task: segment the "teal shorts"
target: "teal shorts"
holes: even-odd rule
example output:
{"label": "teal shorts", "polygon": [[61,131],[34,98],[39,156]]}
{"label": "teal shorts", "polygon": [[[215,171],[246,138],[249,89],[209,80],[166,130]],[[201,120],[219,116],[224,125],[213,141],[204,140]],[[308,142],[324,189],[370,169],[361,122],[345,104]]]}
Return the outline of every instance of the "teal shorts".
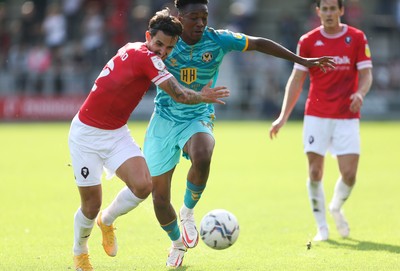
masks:
{"label": "teal shorts", "polygon": [[[147,129],[144,144],[144,148],[143,152],[151,174],[151,176],[158,176],[163,174],[174,168],[179,163],[181,152],[187,142],[194,134],[201,133],[207,133],[213,137],[213,122],[210,118],[196,119],[179,123],[167,120],[155,113],[154,112]],[[187,154],[183,152],[183,156],[187,159],[189,159]]]}

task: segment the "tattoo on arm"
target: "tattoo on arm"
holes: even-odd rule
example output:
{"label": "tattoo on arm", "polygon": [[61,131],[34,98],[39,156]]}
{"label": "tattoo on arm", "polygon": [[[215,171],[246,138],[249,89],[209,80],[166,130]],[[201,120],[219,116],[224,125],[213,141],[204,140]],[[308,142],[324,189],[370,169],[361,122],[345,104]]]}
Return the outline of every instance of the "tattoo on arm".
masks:
{"label": "tattoo on arm", "polygon": [[172,97],[178,102],[186,104],[197,104],[202,102],[201,95],[197,92],[187,88],[181,86],[177,81],[173,80],[169,80],[168,82],[171,90]]}

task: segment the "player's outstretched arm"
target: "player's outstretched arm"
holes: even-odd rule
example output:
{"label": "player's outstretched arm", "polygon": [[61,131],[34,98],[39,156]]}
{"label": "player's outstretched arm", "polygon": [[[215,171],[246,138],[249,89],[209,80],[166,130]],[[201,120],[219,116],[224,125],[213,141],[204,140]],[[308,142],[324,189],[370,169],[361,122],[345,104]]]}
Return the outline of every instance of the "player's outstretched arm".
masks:
{"label": "player's outstretched arm", "polygon": [[302,88],[307,75],[307,72],[295,69],[293,69],[292,73],[286,85],[285,92],[280,115],[272,124],[269,131],[270,139],[276,138],[279,131],[284,125],[287,121],[302,91]]}
{"label": "player's outstretched arm", "polygon": [[225,87],[219,87],[211,88],[212,80],[199,92],[193,90],[185,87],[180,84],[174,77],[169,78],[158,86],[162,89],[167,93],[177,102],[187,104],[212,103],[225,104],[225,102],[219,99],[229,97],[230,91]]}
{"label": "player's outstretched arm", "polygon": [[326,56],[318,58],[305,58],[297,55],[289,50],[283,46],[269,39],[258,37],[254,37],[248,36],[249,41],[248,50],[254,50],[277,57],[291,61],[302,65],[309,68],[312,67],[318,67],[324,72],[326,72],[326,68],[330,68],[335,69],[335,63],[333,57]]}

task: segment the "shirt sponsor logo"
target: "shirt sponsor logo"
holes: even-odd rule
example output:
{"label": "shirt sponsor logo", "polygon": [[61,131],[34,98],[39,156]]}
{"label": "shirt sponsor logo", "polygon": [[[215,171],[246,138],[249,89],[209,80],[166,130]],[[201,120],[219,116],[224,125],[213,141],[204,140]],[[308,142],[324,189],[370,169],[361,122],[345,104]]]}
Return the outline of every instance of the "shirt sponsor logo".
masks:
{"label": "shirt sponsor logo", "polygon": [[185,68],[180,70],[180,80],[185,83],[189,85],[197,80],[197,69],[195,68]]}
{"label": "shirt sponsor logo", "polygon": [[340,57],[341,56],[336,56],[335,55],[334,60],[337,65],[350,65],[351,63],[351,61],[349,57],[348,56],[344,56]]}
{"label": "shirt sponsor logo", "polygon": [[165,69],[165,65],[161,59],[160,57],[156,56],[152,56],[151,59],[154,66],[157,70],[161,70]]}

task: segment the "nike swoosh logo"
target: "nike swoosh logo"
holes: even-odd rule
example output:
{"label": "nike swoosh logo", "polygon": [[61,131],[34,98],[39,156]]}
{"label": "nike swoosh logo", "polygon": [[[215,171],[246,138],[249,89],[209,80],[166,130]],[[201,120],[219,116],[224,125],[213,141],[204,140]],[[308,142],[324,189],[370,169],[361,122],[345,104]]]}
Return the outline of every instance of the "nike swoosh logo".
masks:
{"label": "nike swoosh logo", "polygon": [[188,235],[185,226],[184,228],[184,232],[185,238],[188,243],[191,243],[195,240],[193,239],[191,240]]}

